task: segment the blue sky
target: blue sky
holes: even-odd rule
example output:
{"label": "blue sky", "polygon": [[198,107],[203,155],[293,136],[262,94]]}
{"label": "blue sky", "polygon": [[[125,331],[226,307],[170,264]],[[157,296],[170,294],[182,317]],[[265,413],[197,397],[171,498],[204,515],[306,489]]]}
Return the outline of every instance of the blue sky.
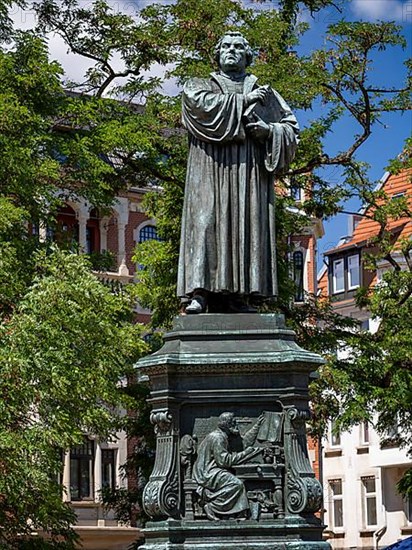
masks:
{"label": "blue sky", "polygon": [[[318,14],[311,20],[308,14],[304,19],[311,23],[311,28],[302,40],[301,51],[308,51],[323,46],[327,26],[342,19],[349,20],[361,20],[375,22],[379,20],[394,21],[402,26],[402,31],[408,43],[407,49],[403,51],[399,48],[391,48],[385,52],[379,52],[378,57],[379,61],[376,65],[372,77],[378,84],[393,86],[401,84],[406,72],[401,60],[412,56],[412,0],[403,1],[399,0],[354,0],[350,2],[342,2],[343,12],[339,14],[334,8],[329,8]],[[359,150],[358,157],[371,165],[369,175],[374,181],[381,178],[390,159],[395,157],[401,152],[405,139],[412,135],[412,111],[401,114],[397,113],[387,114],[382,117],[382,124],[377,124],[371,137]],[[324,223],[325,229],[325,236],[319,241],[318,248],[321,263],[323,252],[330,248],[343,236],[347,234],[348,222],[348,216],[342,214]],[[332,152],[344,148],[345,144],[358,129],[356,125],[346,120],[339,124],[334,132],[327,138],[327,145]],[[350,211],[357,210],[361,205],[355,201],[351,201],[345,208]],[[311,118],[311,113],[304,113],[301,117],[301,124],[306,117]],[[339,178],[337,171],[331,173],[331,178]]]}
{"label": "blue sky", "polygon": [[[395,87],[402,84],[406,71],[402,61],[408,57],[412,57],[412,0],[361,0],[341,1],[336,2],[341,11],[331,6],[311,16],[308,10],[302,12],[301,20],[310,24],[310,29],[302,38],[301,43],[297,49],[299,53],[306,54],[325,45],[325,38],[328,26],[341,20],[352,21],[359,20],[371,22],[384,21],[394,21],[401,26],[408,45],[406,51],[399,48],[390,48],[385,52],[379,52],[371,77],[378,85]],[[382,124],[376,124],[371,137],[358,151],[358,158],[370,164],[369,175],[372,180],[379,180],[384,174],[389,161],[401,152],[406,138],[412,135],[412,111],[404,113],[387,114],[381,117]],[[348,215],[342,214],[324,222],[325,236],[318,242],[319,268],[322,263],[323,253],[335,245],[341,236],[345,236],[348,231]],[[333,133],[329,135],[326,141],[327,153],[332,154],[344,149],[351,142],[353,134],[359,131],[359,126],[347,118],[337,124]],[[297,116],[302,127],[323,112],[318,108],[313,111],[298,112]],[[275,7],[277,2],[262,1],[258,4],[252,1],[246,1],[245,4],[259,10]],[[327,171],[328,178],[332,183],[338,181],[340,177],[339,171],[334,167]],[[362,205],[355,199],[344,206],[346,211],[357,211]]]}

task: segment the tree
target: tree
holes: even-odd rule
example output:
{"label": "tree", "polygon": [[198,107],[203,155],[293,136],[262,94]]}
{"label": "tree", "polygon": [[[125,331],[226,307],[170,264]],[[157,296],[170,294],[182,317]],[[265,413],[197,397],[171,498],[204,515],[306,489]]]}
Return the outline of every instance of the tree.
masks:
{"label": "tree", "polygon": [[[114,168],[102,159],[97,136],[83,130],[88,124],[106,116],[112,107],[69,97],[60,83],[61,69],[56,63],[48,61],[47,49],[43,40],[32,33],[15,33],[13,47],[0,50],[0,113],[1,186],[0,195],[0,449],[0,548],[73,548],[77,539],[71,526],[75,523],[73,512],[62,500],[63,490],[60,482],[63,452],[82,441],[84,431],[99,438],[109,439],[128,421],[120,413],[120,408],[134,407],[134,400],[125,392],[121,382],[132,372],[133,364],[147,348],[140,337],[141,327],[134,324],[132,316],[133,296],[126,290],[120,294],[113,294],[91,274],[91,265],[85,257],[41,241],[31,229],[36,225],[53,226],[57,208],[68,193],[86,197],[97,206],[109,206],[122,182],[114,181]],[[33,537],[33,530],[44,536]]]}
{"label": "tree", "polygon": [[43,251],[36,254],[34,265],[37,275],[11,315],[0,326],[2,376],[0,386],[2,401],[0,416],[1,473],[0,480],[0,540],[4,548],[15,548],[18,540],[22,539],[21,547],[28,536],[28,547],[32,548],[31,532],[39,530],[51,538],[50,547],[63,536],[67,537],[67,547],[73,540],[71,526],[74,522],[73,514],[62,500],[62,487],[56,480],[62,471],[62,452],[81,442],[84,431],[108,439],[124,424],[118,408],[131,406],[131,402],[119,384],[120,380],[131,372],[133,363],[144,349],[140,336],[140,327],[129,322],[131,308],[126,296],[114,295],[91,274],[87,260],[80,256],[55,249],[47,253]]}

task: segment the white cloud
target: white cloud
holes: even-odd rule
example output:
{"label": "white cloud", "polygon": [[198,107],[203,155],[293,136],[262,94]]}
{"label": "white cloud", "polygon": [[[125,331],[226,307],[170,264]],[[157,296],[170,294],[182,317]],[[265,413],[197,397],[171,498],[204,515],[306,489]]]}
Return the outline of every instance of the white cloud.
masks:
{"label": "white cloud", "polygon": [[388,20],[406,23],[412,21],[412,0],[400,1],[402,0],[353,0],[351,3],[351,7],[353,12],[356,17],[371,21],[382,20]]}

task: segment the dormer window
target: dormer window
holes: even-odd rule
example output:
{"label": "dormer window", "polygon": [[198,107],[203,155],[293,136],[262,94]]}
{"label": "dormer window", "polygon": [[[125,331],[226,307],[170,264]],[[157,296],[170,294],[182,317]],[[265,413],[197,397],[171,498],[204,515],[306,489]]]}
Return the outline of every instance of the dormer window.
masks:
{"label": "dormer window", "polygon": [[359,255],[357,254],[348,257],[348,289],[351,290],[360,286],[360,272]]}
{"label": "dormer window", "polygon": [[344,271],[344,260],[345,259],[341,258],[333,261],[333,293],[344,292],[345,288]]}
{"label": "dormer window", "polygon": [[353,250],[351,255],[347,253],[341,257],[334,259],[331,263],[331,278],[330,282],[331,284],[332,294],[337,294],[351,292],[358,288],[361,284],[360,257],[360,253],[353,254]]}
{"label": "dormer window", "polygon": [[395,200],[400,198],[404,196],[405,196],[405,192],[403,191],[401,192],[399,192],[395,194],[390,197],[391,200]]}

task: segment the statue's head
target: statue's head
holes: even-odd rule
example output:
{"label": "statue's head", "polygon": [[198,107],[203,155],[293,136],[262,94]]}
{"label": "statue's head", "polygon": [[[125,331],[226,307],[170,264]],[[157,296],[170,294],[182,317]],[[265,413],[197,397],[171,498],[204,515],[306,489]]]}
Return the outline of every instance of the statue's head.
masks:
{"label": "statue's head", "polygon": [[220,415],[218,421],[218,427],[227,433],[236,435],[239,434],[239,431],[236,420],[233,413],[229,412],[225,412]]}
{"label": "statue's head", "polygon": [[229,31],[223,35],[215,47],[215,59],[220,69],[226,72],[244,72],[245,68],[252,64],[253,58],[253,54],[252,49],[244,36],[239,31]]}

